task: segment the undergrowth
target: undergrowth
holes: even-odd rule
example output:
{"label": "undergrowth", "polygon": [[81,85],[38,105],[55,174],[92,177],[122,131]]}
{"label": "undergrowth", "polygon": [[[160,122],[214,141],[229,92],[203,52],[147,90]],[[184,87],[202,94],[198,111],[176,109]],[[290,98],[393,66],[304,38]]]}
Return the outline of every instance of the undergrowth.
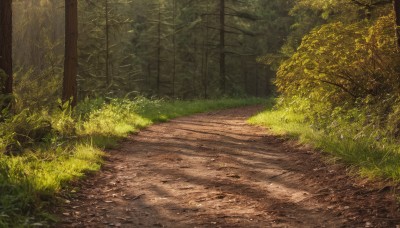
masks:
{"label": "undergrowth", "polygon": [[317,125],[312,121],[303,113],[296,111],[298,107],[279,105],[271,105],[264,111],[249,119],[249,123],[264,126],[270,129],[274,134],[288,136],[298,140],[302,143],[310,145],[332,155],[337,159],[342,161],[350,166],[363,177],[374,179],[383,179],[392,181],[396,183],[400,183],[400,145],[396,139],[387,134],[383,128],[377,128],[376,125],[366,125],[363,118],[354,118],[354,116],[361,116],[361,111],[354,111],[350,114],[351,118],[333,118],[334,114],[332,114],[332,118],[326,120],[330,125]]}
{"label": "undergrowth", "polygon": [[102,163],[103,149],[113,147],[122,139],[128,135],[156,122],[166,121],[175,117],[214,110],[262,103],[266,100],[253,98],[245,99],[232,99],[188,101],[174,101],[150,100],[143,98],[138,98],[134,100],[120,99],[104,99],[86,100],[80,103],[73,112],[66,106],[50,111],[36,111],[24,110],[6,120],[0,124],[0,227],[21,227],[48,226],[56,219],[45,209],[56,202],[56,195],[72,181],[85,175],[85,173],[99,170]]}

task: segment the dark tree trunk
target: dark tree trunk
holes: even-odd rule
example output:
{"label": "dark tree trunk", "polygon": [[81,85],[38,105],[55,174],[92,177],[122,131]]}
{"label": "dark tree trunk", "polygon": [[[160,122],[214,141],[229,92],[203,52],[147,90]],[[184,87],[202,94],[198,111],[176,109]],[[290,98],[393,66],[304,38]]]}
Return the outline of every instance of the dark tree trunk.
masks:
{"label": "dark tree trunk", "polygon": [[395,0],[393,1],[393,5],[395,16],[395,23],[396,27],[395,29],[396,33],[397,45],[398,50],[400,51],[400,0]]}
{"label": "dark tree trunk", "polygon": [[104,64],[106,64],[105,68],[107,69],[105,71],[106,75],[106,88],[108,89],[110,86],[112,82],[112,78],[110,75],[109,69],[110,63],[109,52],[110,54],[109,47],[109,13],[108,0],[105,0],[105,25],[106,51],[106,60],[105,58],[106,63]]}
{"label": "dark tree trunk", "polygon": [[225,0],[220,0],[220,43],[219,47],[220,55],[220,89],[222,94],[225,94],[226,90],[225,85],[226,87],[226,77],[225,58]]}
{"label": "dark tree trunk", "polygon": [[176,69],[176,10],[177,12],[176,4],[176,0],[173,0],[173,36],[172,40],[173,44],[173,65],[172,82],[172,96],[174,99],[175,95],[175,87]]}
{"label": "dark tree trunk", "polygon": [[62,98],[63,102],[69,102],[72,98],[71,105],[73,108],[77,102],[77,68],[78,64],[77,51],[78,27],[78,17],[77,13],[78,9],[77,4],[78,6],[77,0],[65,0],[65,53],[64,68],[63,89]]}
{"label": "dark tree trunk", "polygon": [[248,93],[248,72],[247,63],[244,59],[243,63],[244,63],[243,69],[244,73],[243,71],[244,77],[244,89],[246,96]]}
{"label": "dark tree trunk", "polygon": [[255,87],[256,97],[259,97],[259,77],[258,73],[259,75],[258,66],[256,63],[255,68],[255,78],[256,76],[255,83]]}
{"label": "dark tree trunk", "polygon": [[6,78],[3,79],[4,84],[1,89],[1,93],[5,95],[9,96],[3,107],[0,107],[2,109],[6,107],[10,106],[12,101],[11,96],[13,92],[13,77],[12,54],[12,0],[0,0],[0,69],[4,70]]}
{"label": "dark tree trunk", "polygon": [[265,96],[273,95],[272,94],[271,88],[272,89],[271,83],[271,79],[273,76],[273,72],[268,66],[265,70],[266,73],[265,78]]}
{"label": "dark tree trunk", "polygon": [[202,63],[203,87],[203,97],[204,99],[208,99],[208,85],[209,81],[208,77],[209,55],[208,41],[209,37],[209,1],[207,0],[207,6],[206,13],[205,18],[206,16],[205,23],[206,23],[204,27],[205,29],[205,36],[203,40],[203,52],[204,52],[202,56]]}
{"label": "dark tree trunk", "polygon": [[161,1],[159,1],[159,5],[158,20],[158,32],[157,49],[157,80],[156,84],[157,88],[157,96],[160,97],[160,89],[161,71]]}
{"label": "dark tree trunk", "polygon": [[142,87],[146,88],[146,91],[149,92],[150,92],[152,88],[151,83],[152,79],[151,81],[152,75],[152,71],[150,61],[147,65],[147,76],[144,81],[145,81],[145,85]]}

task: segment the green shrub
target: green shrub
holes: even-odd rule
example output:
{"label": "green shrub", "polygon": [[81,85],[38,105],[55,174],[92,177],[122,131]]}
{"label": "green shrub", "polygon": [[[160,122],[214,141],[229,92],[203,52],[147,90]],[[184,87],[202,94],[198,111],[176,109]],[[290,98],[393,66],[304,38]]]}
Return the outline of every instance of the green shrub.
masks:
{"label": "green shrub", "polygon": [[309,119],[319,124],[324,125],[331,123],[332,113],[349,115],[354,108],[375,119],[382,116],[386,118],[392,110],[392,105],[399,100],[400,88],[400,75],[398,69],[400,69],[400,56],[397,52],[393,28],[394,28],[393,15],[380,17],[373,25],[365,21],[352,24],[346,24],[339,22],[327,24],[315,29],[311,33],[304,37],[302,43],[295,54],[281,65],[277,75],[276,84],[283,97],[287,103],[301,103],[299,111],[306,113]]}

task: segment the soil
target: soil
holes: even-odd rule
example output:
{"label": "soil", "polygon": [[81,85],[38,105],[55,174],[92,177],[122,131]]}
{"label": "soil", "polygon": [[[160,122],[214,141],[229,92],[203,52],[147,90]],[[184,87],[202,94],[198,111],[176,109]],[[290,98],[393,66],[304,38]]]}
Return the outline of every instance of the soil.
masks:
{"label": "soil", "polygon": [[117,149],[109,151],[102,171],[76,183],[77,192],[73,191],[66,202],[58,207],[59,214],[62,219],[56,227],[305,227],[396,227],[400,222],[399,206],[396,199],[395,188],[383,182],[373,183],[350,175],[347,168],[322,153],[301,145],[292,140],[272,135],[264,128],[247,125],[246,119],[261,110],[261,107],[247,107],[207,113],[175,119],[166,123],[154,125],[129,138]]}

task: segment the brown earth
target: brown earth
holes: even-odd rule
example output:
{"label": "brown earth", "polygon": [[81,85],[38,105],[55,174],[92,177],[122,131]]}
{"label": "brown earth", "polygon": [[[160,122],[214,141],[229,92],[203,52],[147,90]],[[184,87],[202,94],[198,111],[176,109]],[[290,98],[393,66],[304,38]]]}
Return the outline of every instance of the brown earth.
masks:
{"label": "brown earth", "polygon": [[175,119],[169,122],[152,126],[128,138],[119,149],[111,150],[102,171],[76,184],[80,189],[69,198],[66,203],[58,208],[62,220],[56,227],[304,227],[396,227],[400,222],[399,208],[392,188],[381,183],[371,183],[348,175],[345,166],[326,161],[328,157],[285,138],[274,136],[264,129],[246,124],[246,119],[262,109],[258,106],[237,109],[225,110]]}

